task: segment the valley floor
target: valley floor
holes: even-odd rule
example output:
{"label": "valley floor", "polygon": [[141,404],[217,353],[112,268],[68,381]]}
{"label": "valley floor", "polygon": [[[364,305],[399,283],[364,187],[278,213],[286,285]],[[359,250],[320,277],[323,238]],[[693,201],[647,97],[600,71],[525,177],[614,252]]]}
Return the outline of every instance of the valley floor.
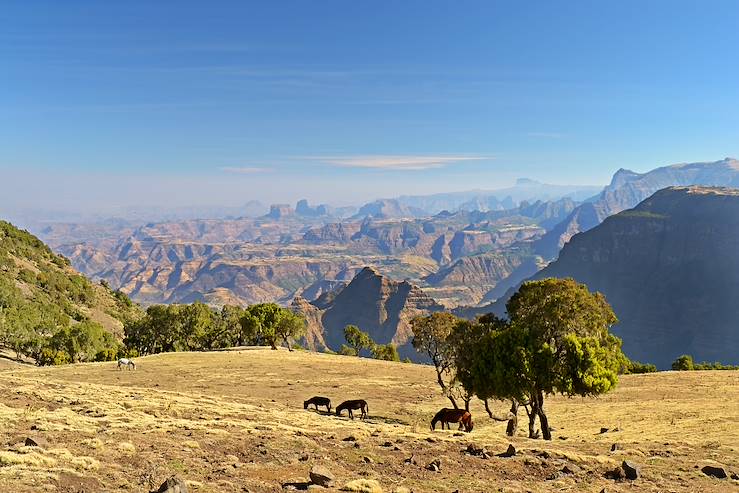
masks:
{"label": "valley floor", "polygon": [[[355,479],[375,479],[387,493],[402,485],[415,492],[566,491],[644,491],[707,492],[738,491],[739,481],[708,478],[699,469],[707,464],[722,464],[728,471],[739,472],[739,371],[671,372],[623,377],[617,391],[597,399],[553,398],[548,403],[549,418],[555,429],[553,442],[525,438],[525,415],[519,436],[510,439],[504,435],[505,423],[490,421],[478,401],[474,403],[475,430],[469,434],[429,430],[429,420],[439,408],[449,406],[435,385],[432,367],[311,353],[246,349],[222,352],[165,354],[138,359],[136,371],[118,371],[114,362],[38,368],[6,363],[0,364],[0,492],[51,492],[150,491],[174,473],[187,481],[193,492],[241,492],[282,491],[283,483],[307,481],[312,465],[324,465],[335,475],[337,488]],[[362,422],[303,410],[302,401],[314,395],[328,395],[335,406],[344,399],[363,398],[369,402],[369,418]],[[626,459],[641,466],[641,479],[616,483],[603,475]],[[470,443],[485,447],[493,456],[487,459],[461,453]],[[511,443],[519,450],[514,458],[495,457]],[[442,462],[438,473],[424,467],[437,458]],[[38,442],[40,447],[22,445],[28,436]],[[508,407],[500,401],[494,411],[503,415]]]}

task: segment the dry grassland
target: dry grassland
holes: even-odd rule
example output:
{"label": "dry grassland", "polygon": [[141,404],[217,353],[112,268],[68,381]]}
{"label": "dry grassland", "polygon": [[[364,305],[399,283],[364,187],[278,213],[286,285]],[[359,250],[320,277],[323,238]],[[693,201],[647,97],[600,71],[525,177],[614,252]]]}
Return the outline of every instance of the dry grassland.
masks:
{"label": "dry grassland", "polygon": [[[311,465],[326,465],[337,477],[337,487],[375,480],[388,492],[402,486],[414,492],[570,491],[717,492],[739,490],[739,481],[711,479],[700,472],[702,465],[718,463],[739,473],[739,372],[690,372],[624,376],[617,391],[598,399],[552,398],[547,405],[555,440],[548,442],[518,436],[511,440],[504,436],[505,424],[489,420],[479,403],[474,403],[475,430],[470,434],[428,430],[432,413],[448,404],[438,393],[431,367],[320,354],[253,349],[240,351],[165,354],[138,359],[136,371],[118,371],[114,362],[39,368],[10,364],[0,364],[0,492],[48,492],[150,491],[172,473],[186,479],[194,492],[242,492],[281,491],[285,482],[306,482]],[[341,400],[362,397],[369,401],[369,418],[363,422],[303,410],[302,401],[314,395],[328,395],[336,406]],[[626,459],[641,466],[641,478],[634,482],[608,480],[602,475]],[[516,457],[483,459],[461,453],[471,442],[493,453],[502,452],[512,442],[518,450]],[[440,473],[424,469],[433,459],[441,459]],[[36,439],[41,447],[24,446],[26,436]],[[506,403],[496,403],[496,411],[504,415]]]}

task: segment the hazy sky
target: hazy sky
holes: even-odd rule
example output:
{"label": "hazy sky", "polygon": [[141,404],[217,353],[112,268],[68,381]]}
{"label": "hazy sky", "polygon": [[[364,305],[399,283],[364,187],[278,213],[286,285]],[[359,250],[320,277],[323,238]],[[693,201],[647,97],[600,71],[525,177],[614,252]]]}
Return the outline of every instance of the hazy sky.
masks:
{"label": "hazy sky", "polygon": [[739,2],[625,1],[614,2],[378,1],[131,1],[3,1],[0,18],[0,207],[20,206],[97,208],[134,204],[239,204],[251,200],[290,202],[302,197],[325,202],[357,202],[381,196],[507,186],[520,175],[552,183],[604,184],[619,166],[641,171],[680,161],[715,160],[739,154]]}

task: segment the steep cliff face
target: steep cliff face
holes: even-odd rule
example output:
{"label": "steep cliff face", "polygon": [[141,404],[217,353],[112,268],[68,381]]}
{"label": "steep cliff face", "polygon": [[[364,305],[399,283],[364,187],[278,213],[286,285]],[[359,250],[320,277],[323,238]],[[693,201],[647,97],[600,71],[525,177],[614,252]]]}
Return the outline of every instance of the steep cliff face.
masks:
{"label": "steep cliff face", "polygon": [[654,363],[665,369],[680,354],[689,353],[699,360],[739,363],[739,224],[739,191],[734,189],[694,187],[662,189],[633,209],[608,218],[599,226],[585,233],[576,235],[563,249],[558,259],[533,277],[537,279],[549,277],[571,277],[588,285],[590,289],[604,293],[620,320],[613,331],[623,339],[625,353],[633,358]]}
{"label": "steep cliff face", "polygon": [[537,252],[546,258],[554,258],[565,243],[578,233],[586,231],[598,225],[607,217],[635,206],[640,202],[659,190],[667,187],[697,185],[735,187],[739,186],[739,161],[730,157],[720,161],[679,164],[658,168],[643,174],[621,169],[614,176],[610,184],[593,200],[577,207],[565,220],[554,227],[537,242]]}
{"label": "steep cliff face", "polygon": [[[336,351],[345,342],[343,332],[345,325],[353,324],[368,332],[374,341],[381,344],[393,343],[399,346],[399,350],[402,355],[415,356],[413,349],[409,345],[412,334],[409,321],[415,316],[443,310],[444,307],[427,295],[422,290],[406,281],[399,282],[388,279],[372,268],[366,267],[321,310],[314,305],[306,306],[302,301],[293,305],[309,319],[309,325],[313,323],[312,332],[321,332],[326,346]],[[316,328],[316,309],[320,312],[320,328]]]}

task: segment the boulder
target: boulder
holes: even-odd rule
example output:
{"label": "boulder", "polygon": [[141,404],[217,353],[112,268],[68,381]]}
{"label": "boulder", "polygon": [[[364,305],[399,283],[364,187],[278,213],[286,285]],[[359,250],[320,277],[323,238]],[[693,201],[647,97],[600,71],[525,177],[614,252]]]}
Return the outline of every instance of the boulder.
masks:
{"label": "boulder", "polygon": [[635,480],[639,478],[640,474],[640,470],[639,466],[633,463],[626,461],[622,461],[622,468],[624,472],[626,479],[631,480]]}
{"label": "boulder", "polygon": [[24,446],[47,448],[48,443],[45,439],[39,436],[33,437],[26,437],[24,441]]}
{"label": "boulder", "polygon": [[156,490],[151,493],[188,493],[188,488],[184,480],[175,476],[171,476]]}
{"label": "boulder", "polygon": [[500,457],[506,457],[504,458],[512,457],[516,455],[516,451],[515,447],[511,444],[510,443],[506,451],[497,455]]}
{"label": "boulder", "polygon": [[328,469],[322,466],[318,465],[314,465],[310,471],[309,476],[312,483],[325,487],[330,487],[334,483],[335,477]]}
{"label": "boulder", "polygon": [[705,475],[719,479],[723,479],[727,478],[727,474],[724,468],[720,466],[707,465],[703,467],[702,466],[701,470]]}
{"label": "boulder", "polygon": [[435,459],[426,466],[425,468],[433,472],[440,472],[441,467],[441,463],[440,459]]}

